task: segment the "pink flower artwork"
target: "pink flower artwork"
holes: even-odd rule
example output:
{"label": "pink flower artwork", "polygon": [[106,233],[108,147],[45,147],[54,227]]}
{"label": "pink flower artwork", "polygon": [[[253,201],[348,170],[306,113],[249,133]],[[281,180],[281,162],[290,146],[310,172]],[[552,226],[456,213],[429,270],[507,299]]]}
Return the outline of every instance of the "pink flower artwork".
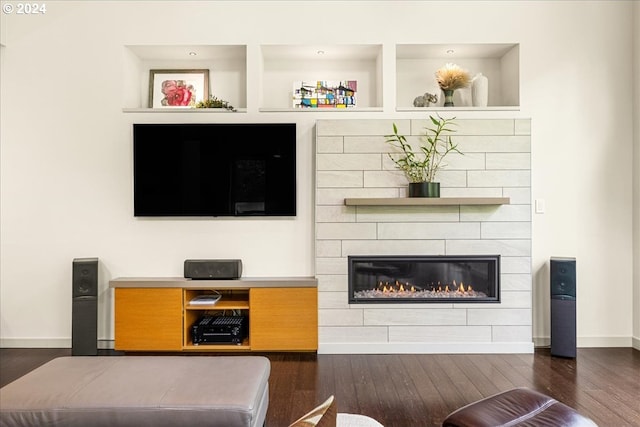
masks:
{"label": "pink flower artwork", "polygon": [[192,103],[192,99],[195,100],[195,89],[192,85],[188,84],[183,80],[164,80],[162,83],[162,88],[161,90],[164,97],[161,101],[162,106],[188,106]]}

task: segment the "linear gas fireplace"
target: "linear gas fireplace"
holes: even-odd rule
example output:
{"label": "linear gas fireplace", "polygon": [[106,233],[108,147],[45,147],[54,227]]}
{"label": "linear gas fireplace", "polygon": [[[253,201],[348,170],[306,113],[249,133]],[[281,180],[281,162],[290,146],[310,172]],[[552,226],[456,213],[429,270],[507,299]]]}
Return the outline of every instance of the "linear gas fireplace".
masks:
{"label": "linear gas fireplace", "polygon": [[473,255],[469,256],[348,256],[349,303],[423,303],[428,302],[465,303],[500,302],[500,255]]}

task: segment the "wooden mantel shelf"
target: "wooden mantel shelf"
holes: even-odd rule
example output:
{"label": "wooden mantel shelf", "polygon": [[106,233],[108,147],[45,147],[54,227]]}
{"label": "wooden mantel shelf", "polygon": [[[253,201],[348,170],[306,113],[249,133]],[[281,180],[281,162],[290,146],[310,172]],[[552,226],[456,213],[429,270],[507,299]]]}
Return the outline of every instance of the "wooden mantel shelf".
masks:
{"label": "wooden mantel shelf", "polygon": [[431,198],[413,197],[411,198],[345,198],[344,205],[351,206],[431,206],[462,205],[501,205],[510,204],[510,197],[460,197],[438,198]]}

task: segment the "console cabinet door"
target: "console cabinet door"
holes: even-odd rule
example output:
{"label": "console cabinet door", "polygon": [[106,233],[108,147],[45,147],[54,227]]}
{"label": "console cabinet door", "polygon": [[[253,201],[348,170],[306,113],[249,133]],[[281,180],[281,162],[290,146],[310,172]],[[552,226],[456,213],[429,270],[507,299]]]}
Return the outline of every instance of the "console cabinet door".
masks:
{"label": "console cabinet door", "polygon": [[115,349],[126,351],[178,351],[182,349],[182,288],[115,288]]}
{"label": "console cabinet door", "polygon": [[318,344],[318,317],[317,288],[251,288],[250,293],[250,315],[249,319],[250,329],[250,344],[252,351],[316,351]]}

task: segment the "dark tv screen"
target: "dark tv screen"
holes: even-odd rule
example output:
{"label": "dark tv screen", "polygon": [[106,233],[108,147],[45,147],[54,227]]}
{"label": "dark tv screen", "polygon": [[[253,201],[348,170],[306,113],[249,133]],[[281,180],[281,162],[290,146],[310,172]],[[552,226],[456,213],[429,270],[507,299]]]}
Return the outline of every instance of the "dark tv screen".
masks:
{"label": "dark tv screen", "polygon": [[296,125],[292,123],[264,124],[133,124],[134,200],[134,216],[296,216]]}

